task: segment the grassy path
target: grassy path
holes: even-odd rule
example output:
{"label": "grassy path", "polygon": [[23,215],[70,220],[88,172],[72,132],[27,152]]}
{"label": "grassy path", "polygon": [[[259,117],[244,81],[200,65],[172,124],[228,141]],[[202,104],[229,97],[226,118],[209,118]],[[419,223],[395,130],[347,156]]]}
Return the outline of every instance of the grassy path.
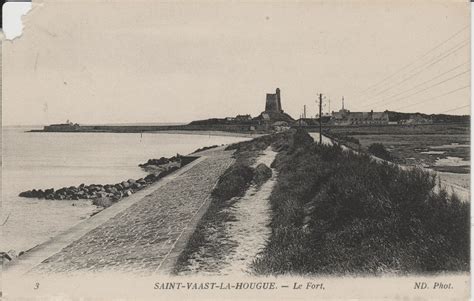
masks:
{"label": "grassy path", "polygon": [[[189,256],[186,262],[179,267],[178,275],[191,275],[195,274],[220,276],[227,275],[252,274],[250,267],[252,262],[264,248],[271,234],[271,229],[269,225],[271,221],[271,209],[269,198],[277,179],[276,171],[274,169],[272,177],[260,186],[252,183],[243,196],[231,198],[228,206],[224,206],[217,214],[221,218],[202,229],[205,242],[200,242],[200,246]],[[258,156],[251,166],[255,168],[260,163],[270,166],[277,154],[269,147]]]}

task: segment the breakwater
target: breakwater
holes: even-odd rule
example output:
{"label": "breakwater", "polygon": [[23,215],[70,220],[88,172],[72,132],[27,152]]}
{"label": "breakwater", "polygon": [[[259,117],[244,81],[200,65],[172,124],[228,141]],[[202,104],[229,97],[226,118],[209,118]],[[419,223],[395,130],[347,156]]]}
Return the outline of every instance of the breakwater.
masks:
{"label": "breakwater", "polygon": [[143,164],[139,164],[140,167],[150,172],[146,177],[138,179],[131,179],[114,184],[92,184],[88,185],[82,184],[78,186],[63,187],[56,190],[54,188],[46,189],[35,189],[22,192],[19,195],[20,197],[53,200],[69,200],[92,199],[95,205],[103,207],[108,207],[112,204],[150,185],[178,169],[188,164],[197,158],[192,156],[180,156],[179,154],[170,158],[161,157],[160,159],[151,159]]}
{"label": "breakwater", "polygon": [[219,131],[235,133],[245,133],[249,134],[259,132],[257,131],[252,131],[248,125],[242,124],[226,124],[204,125],[192,125],[187,125],[114,125],[88,125],[66,126],[46,126],[42,129],[36,129],[28,131],[30,132],[58,132],[79,133],[83,132],[104,133],[133,133],[156,132],[179,131],[192,131],[196,132],[215,131]]}

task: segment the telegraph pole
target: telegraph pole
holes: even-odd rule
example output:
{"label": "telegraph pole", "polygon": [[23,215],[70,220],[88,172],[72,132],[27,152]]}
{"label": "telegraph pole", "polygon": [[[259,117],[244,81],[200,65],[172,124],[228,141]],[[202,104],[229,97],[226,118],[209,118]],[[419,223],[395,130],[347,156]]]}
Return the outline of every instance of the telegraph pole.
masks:
{"label": "telegraph pole", "polygon": [[319,99],[319,115],[320,131],[320,137],[319,141],[321,145],[322,143],[322,95],[320,92]]}

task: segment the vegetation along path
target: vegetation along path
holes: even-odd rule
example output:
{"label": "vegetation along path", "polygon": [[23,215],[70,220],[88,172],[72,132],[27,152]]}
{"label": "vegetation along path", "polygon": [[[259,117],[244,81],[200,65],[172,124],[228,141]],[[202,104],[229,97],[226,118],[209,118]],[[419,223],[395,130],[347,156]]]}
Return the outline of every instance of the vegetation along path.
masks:
{"label": "vegetation along path", "polygon": [[183,243],[183,238],[190,233],[200,213],[205,209],[209,196],[219,177],[235,160],[231,157],[232,152],[216,149],[199,163],[183,174],[173,179],[144,198],[86,234],[46,260],[34,269],[34,272],[64,272],[68,273],[81,272],[113,271],[138,273],[144,275],[150,275],[156,273],[166,273],[173,265]]}
{"label": "vegetation along path", "polygon": [[[205,226],[200,229],[201,235],[205,238],[205,242],[201,244],[188,255],[186,263],[182,264],[179,269],[179,273],[183,275],[197,273],[203,275],[232,275],[252,273],[251,268],[252,262],[264,248],[266,243],[270,236],[271,209],[269,199],[277,178],[275,170],[271,170],[270,178],[264,181],[254,180],[243,194],[235,196],[218,209],[217,218],[206,223],[206,217],[204,220]],[[258,170],[263,163],[268,169],[278,154],[269,147],[257,155],[254,162],[250,165],[253,170]]]}

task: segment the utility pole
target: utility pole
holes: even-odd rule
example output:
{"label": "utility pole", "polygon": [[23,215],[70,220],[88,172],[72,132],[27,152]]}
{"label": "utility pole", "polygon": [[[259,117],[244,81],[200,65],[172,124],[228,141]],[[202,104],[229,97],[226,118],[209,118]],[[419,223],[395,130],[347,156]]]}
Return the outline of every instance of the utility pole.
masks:
{"label": "utility pole", "polygon": [[304,109],[303,118],[307,119],[306,118],[306,105],[304,105]]}
{"label": "utility pole", "polygon": [[322,95],[320,92],[319,99],[319,116],[320,132],[320,144],[322,144]]}

